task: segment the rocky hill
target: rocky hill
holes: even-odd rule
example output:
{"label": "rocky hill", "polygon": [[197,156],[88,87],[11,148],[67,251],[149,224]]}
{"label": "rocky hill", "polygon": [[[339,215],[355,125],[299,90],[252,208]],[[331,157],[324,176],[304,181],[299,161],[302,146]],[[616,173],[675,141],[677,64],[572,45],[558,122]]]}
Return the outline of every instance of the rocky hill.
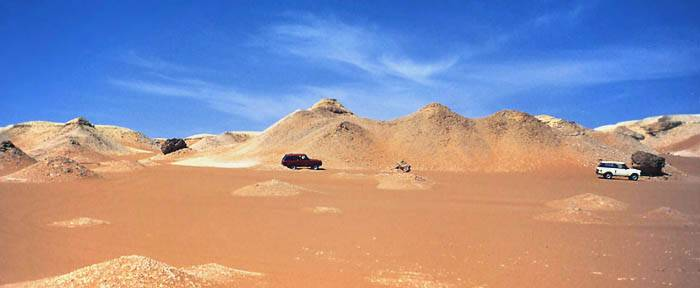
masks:
{"label": "rocky hill", "polygon": [[[234,162],[239,161],[261,165],[277,166],[284,153],[308,153],[311,157],[323,159],[325,167],[383,169],[400,160],[408,161],[417,169],[453,171],[528,171],[555,165],[575,165],[585,167],[595,165],[598,158],[627,160],[633,149],[615,138],[607,142],[596,136],[594,131],[560,120],[538,118],[518,111],[505,110],[483,118],[472,119],[464,117],[437,103],[430,104],[409,115],[389,121],[377,121],[359,117],[334,99],[324,99],[305,110],[298,110],[283,118],[260,134],[238,145],[211,153],[197,153],[198,163],[203,163],[203,157],[213,162]],[[607,143],[615,143],[618,147]]]}
{"label": "rocky hill", "polygon": [[79,117],[65,123],[45,122],[38,121],[21,123],[9,126],[0,131],[0,139],[10,140],[28,154],[37,159],[43,159],[55,156],[67,157],[82,163],[94,163],[108,160],[112,157],[154,151],[153,141],[142,134],[123,127],[94,125],[85,118]]}

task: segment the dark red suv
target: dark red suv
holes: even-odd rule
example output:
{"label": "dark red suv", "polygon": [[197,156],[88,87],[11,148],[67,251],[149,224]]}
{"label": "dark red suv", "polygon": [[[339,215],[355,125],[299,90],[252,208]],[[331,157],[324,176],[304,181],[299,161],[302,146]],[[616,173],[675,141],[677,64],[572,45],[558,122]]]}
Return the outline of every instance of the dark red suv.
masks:
{"label": "dark red suv", "polygon": [[311,159],[305,154],[287,154],[282,158],[281,164],[286,167],[291,169],[295,169],[299,167],[308,167],[315,170],[318,170],[322,164],[322,160]]}

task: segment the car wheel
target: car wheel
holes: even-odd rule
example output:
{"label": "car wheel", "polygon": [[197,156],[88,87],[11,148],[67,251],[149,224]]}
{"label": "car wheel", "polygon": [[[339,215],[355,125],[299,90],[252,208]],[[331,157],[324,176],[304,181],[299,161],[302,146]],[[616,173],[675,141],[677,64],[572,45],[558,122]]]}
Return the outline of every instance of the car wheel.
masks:
{"label": "car wheel", "polygon": [[314,170],[319,170],[320,167],[317,165],[316,165],[311,168]]}
{"label": "car wheel", "polygon": [[613,174],[609,172],[608,172],[603,175],[605,179],[611,179],[613,178]]}
{"label": "car wheel", "polygon": [[289,166],[290,169],[295,170],[298,168],[295,166]]}
{"label": "car wheel", "polygon": [[633,181],[637,181],[639,179],[639,175],[635,174],[633,174],[628,178]]}

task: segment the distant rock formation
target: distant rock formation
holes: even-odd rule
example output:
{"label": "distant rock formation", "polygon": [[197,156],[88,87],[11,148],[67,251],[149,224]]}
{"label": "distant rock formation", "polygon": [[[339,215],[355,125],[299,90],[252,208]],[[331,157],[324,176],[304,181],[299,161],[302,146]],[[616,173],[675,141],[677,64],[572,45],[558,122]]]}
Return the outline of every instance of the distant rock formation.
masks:
{"label": "distant rock formation", "polygon": [[649,135],[656,136],[658,133],[673,129],[683,124],[683,122],[679,121],[673,121],[670,117],[664,116],[660,118],[654,123],[644,126],[643,127]]}
{"label": "distant rock formation", "polygon": [[183,149],[187,148],[187,144],[186,143],[183,139],[179,138],[171,138],[164,141],[161,147],[161,150],[163,154],[167,154]]}
{"label": "distant rock formation", "polygon": [[637,140],[644,140],[645,136],[642,134],[634,131],[626,127],[622,126],[621,126],[614,129],[614,133],[616,133],[630,137]]}
{"label": "distant rock formation", "polygon": [[641,151],[637,151],[632,155],[631,160],[632,158],[633,167],[642,171],[642,175],[655,176],[659,176],[664,174],[662,170],[665,165],[665,158],[647,152]]}

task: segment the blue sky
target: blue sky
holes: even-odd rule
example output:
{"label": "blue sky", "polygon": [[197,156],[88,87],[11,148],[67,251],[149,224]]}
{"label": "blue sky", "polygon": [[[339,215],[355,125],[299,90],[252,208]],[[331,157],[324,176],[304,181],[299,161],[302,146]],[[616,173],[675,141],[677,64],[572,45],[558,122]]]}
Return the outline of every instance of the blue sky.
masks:
{"label": "blue sky", "polygon": [[360,116],[389,120],[412,112],[430,102],[442,102],[467,117],[480,117],[504,109],[517,109],[533,114],[545,113],[576,121],[589,127],[660,114],[700,113],[700,1],[533,1],[336,1],[286,3],[271,1],[0,1],[0,125],[32,120],[66,121],[81,114],[96,123],[125,126],[145,132],[149,136],[184,136],[197,133],[218,133],[229,130],[261,130],[293,110],[308,107],[322,97],[338,98]]}

